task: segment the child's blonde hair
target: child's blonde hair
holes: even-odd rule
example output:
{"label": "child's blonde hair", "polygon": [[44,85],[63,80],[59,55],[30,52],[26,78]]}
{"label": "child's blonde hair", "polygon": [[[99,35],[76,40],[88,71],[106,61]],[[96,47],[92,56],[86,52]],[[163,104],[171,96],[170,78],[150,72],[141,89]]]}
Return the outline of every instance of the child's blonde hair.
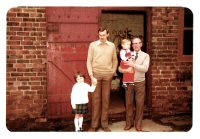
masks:
{"label": "child's blonde hair", "polygon": [[130,43],[132,42],[128,39],[123,39],[121,42],[122,45],[128,42]]}

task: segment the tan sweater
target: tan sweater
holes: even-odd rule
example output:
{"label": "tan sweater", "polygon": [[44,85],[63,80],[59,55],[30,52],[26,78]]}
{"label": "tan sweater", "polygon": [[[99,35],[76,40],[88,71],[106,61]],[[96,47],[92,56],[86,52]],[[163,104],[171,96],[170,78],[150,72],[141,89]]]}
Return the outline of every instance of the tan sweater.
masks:
{"label": "tan sweater", "polygon": [[114,74],[117,68],[118,62],[116,53],[116,49],[114,43],[107,41],[106,43],[102,43],[99,41],[95,41],[91,43],[90,42],[89,51],[88,49],[87,66],[88,72],[90,76],[94,74],[92,73],[103,74],[108,74],[112,73]]}

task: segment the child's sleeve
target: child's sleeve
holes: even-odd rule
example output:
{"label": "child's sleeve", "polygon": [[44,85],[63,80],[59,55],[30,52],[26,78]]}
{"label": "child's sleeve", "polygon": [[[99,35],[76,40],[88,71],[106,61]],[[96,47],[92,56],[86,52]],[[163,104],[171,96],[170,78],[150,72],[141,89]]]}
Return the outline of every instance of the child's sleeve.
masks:
{"label": "child's sleeve", "polygon": [[74,90],[75,92],[75,87],[73,86],[71,94],[71,105],[74,109],[75,104],[74,99],[75,99],[74,94],[75,96]]}
{"label": "child's sleeve", "polygon": [[126,55],[126,51],[122,50],[120,52],[120,56],[121,60],[126,61],[127,60]]}
{"label": "child's sleeve", "polygon": [[92,84],[91,86],[87,84],[88,86],[88,92],[94,92],[95,88],[96,90],[96,85],[94,85]]}

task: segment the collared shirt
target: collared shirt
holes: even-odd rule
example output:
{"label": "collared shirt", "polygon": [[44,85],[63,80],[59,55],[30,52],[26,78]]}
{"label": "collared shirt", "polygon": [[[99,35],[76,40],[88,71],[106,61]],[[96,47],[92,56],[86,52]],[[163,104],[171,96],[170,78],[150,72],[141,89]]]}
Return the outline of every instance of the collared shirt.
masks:
{"label": "collared shirt", "polygon": [[105,44],[109,44],[109,42],[108,41],[104,42],[101,42],[100,40],[97,41],[97,45],[103,44],[101,45]]}
{"label": "collared shirt", "polygon": [[136,56],[136,53],[138,53],[138,58],[141,52],[141,50],[137,52],[136,51],[133,52],[133,55]]}

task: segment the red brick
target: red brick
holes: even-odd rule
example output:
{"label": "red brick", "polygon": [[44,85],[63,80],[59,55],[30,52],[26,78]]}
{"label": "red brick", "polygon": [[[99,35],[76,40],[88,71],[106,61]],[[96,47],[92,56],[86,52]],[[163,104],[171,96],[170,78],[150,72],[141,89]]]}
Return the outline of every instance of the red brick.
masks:
{"label": "red brick", "polygon": [[29,22],[22,22],[21,25],[23,27],[33,27],[34,26],[33,23]]}
{"label": "red brick", "polygon": [[15,27],[11,26],[13,27],[9,27],[9,30],[14,31],[23,31],[23,27]]}
{"label": "red brick", "polygon": [[21,90],[30,90],[30,86],[19,86],[18,89]]}
{"label": "red brick", "polygon": [[31,41],[21,41],[21,45],[33,45],[33,42]]}
{"label": "red brick", "polygon": [[29,81],[31,79],[28,77],[19,77],[18,76],[17,81]]}
{"label": "red brick", "polygon": [[19,46],[20,45],[20,41],[7,41],[7,45],[18,45]]}
{"label": "red brick", "polygon": [[34,18],[23,18],[23,22],[35,22],[37,20]]}
{"label": "red brick", "polygon": [[17,32],[17,35],[22,36],[29,36],[30,33],[28,32]]}
{"label": "red brick", "polygon": [[19,13],[18,11],[17,16],[18,17],[29,17],[29,13]]}

